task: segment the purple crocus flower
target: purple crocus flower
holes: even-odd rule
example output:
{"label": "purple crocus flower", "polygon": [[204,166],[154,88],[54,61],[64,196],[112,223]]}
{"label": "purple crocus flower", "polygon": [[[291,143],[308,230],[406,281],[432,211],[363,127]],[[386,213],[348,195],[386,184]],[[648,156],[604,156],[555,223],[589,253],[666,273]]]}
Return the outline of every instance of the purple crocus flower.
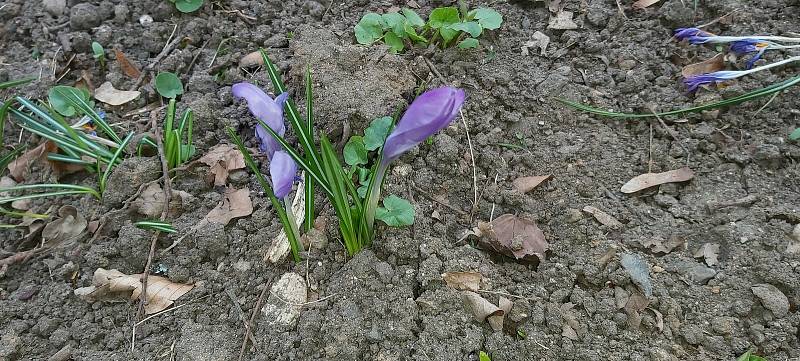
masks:
{"label": "purple crocus flower", "polygon": [[276,197],[282,199],[290,193],[297,173],[297,165],[290,155],[283,150],[279,150],[274,153],[269,165],[273,190]]}
{"label": "purple crocus flower", "polygon": [[465,100],[465,94],[463,90],[451,87],[443,87],[430,90],[417,97],[408,108],[391,134],[387,137],[383,149],[383,163],[387,164],[438,131],[448,126],[458,113]]}
{"label": "purple crocus flower", "polygon": [[744,39],[732,42],[730,47],[730,51],[740,56],[751,53],[756,53],[746,64],[746,68],[749,69],[753,67],[754,63],[762,57],[762,56],[774,43],[769,42],[757,39],[749,38],[751,39]]}
{"label": "purple crocus flower", "polygon": [[685,78],[684,83],[687,87],[689,92],[695,91],[700,85],[730,80],[744,76],[755,72],[769,69],[793,62],[800,61],[800,56],[795,56],[781,61],[751,69],[739,71],[719,71],[708,73],[693,75]]}
{"label": "purple crocus flower", "polygon": [[674,37],[679,40],[688,40],[693,44],[701,44],[707,42],[709,38],[714,37],[714,34],[707,32],[697,28],[679,28],[674,31]]}
{"label": "purple crocus flower", "polygon": [[[274,100],[262,90],[256,86],[247,82],[243,82],[232,85],[232,93],[235,98],[247,100],[249,111],[257,118],[262,121],[272,128],[278,135],[283,136],[286,130],[283,118],[283,112],[284,104],[288,97],[288,93],[283,93],[277,96]],[[274,153],[282,148],[280,145],[259,123],[256,127],[256,135],[260,142],[260,150],[266,154],[271,159]]]}

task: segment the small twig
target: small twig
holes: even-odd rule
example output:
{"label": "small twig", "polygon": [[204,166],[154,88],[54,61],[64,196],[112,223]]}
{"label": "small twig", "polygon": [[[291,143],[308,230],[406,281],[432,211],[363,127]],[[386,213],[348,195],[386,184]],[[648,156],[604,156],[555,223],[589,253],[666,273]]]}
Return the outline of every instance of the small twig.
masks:
{"label": "small twig", "polygon": [[773,94],[771,98],[761,107],[756,111],[755,115],[759,114],[762,111],[768,106],[775,100],[777,96],[781,94],[781,92],[775,92],[777,93]]}
{"label": "small twig", "polygon": [[[156,65],[162,61],[178,44],[183,38],[179,37],[172,41],[173,42],[168,42],[163,49],[152,62],[147,65],[141,72],[139,76],[134,84],[129,90],[133,91],[138,89],[142,84],[144,80],[148,73],[154,69]],[[177,25],[173,30],[173,32],[170,36],[170,40],[176,31]]]}
{"label": "small twig", "polygon": [[623,16],[623,18],[628,19],[624,11],[624,9],[620,1],[621,0],[616,0],[616,4],[618,9],[619,14]]}
{"label": "small twig", "polygon": [[658,114],[652,106],[650,109],[653,114],[660,123],[665,130],[672,138],[684,151],[686,155],[686,164],[689,164],[691,154],[688,149],[680,140],[677,133],[673,129],[669,128],[663,120]]}
{"label": "small twig", "polygon": [[473,191],[474,195],[473,204],[470,213],[469,217],[471,223],[474,215],[478,208],[478,199],[477,176],[477,171],[474,153],[468,126],[464,116],[463,112],[460,108],[459,111],[461,116],[462,124],[464,125],[470,153],[472,167],[473,179]]}
{"label": "small twig", "polygon": [[[157,123],[159,112],[152,112],[150,116],[151,126],[154,130],[158,150],[159,158],[161,163],[164,182],[164,202],[160,220],[165,221],[169,211],[169,205],[171,197],[171,179],[169,176],[169,171],[163,148],[161,130]],[[140,295],[140,299],[139,308],[137,314],[137,319],[141,317],[144,313],[144,308],[147,303],[147,283],[155,252],[156,245],[161,232],[157,230],[152,234],[148,258],[143,273],[141,280],[142,286],[142,291]]]}
{"label": "small twig", "polygon": [[453,211],[462,216],[466,216],[470,214],[453,206],[448,203],[442,201],[437,199],[420,188],[416,185],[412,185],[413,189],[418,192],[424,197],[445,207]]}
{"label": "small twig", "polygon": [[649,143],[648,164],[648,173],[652,173],[653,160],[652,156],[653,150],[653,126],[652,122],[649,122]]}
{"label": "small twig", "polygon": [[247,341],[249,338],[254,345],[255,343],[252,331],[252,326],[258,314],[262,304],[267,291],[271,285],[271,280],[267,283],[266,283],[260,294],[254,309],[251,311],[251,315],[249,321],[245,325],[246,334],[241,347],[239,356],[238,360],[240,361],[243,359],[247,344]]}
{"label": "small twig", "polygon": [[213,294],[209,294],[177,306],[163,310],[151,315],[146,317],[140,321],[136,322],[132,327],[131,347],[131,351],[134,351],[135,346],[136,328],[140,325],[149,320],[155,317],[159,316],[168,312],[176,311],[176,310],[194,303],[203,299],[207,298]]}
{"label": "small twig", "polygon": [[701,29],[712,25],[715,24],[723,19],[724,19],[731,15],[740,10],[741,9],[737,8],[708,23],[697,26],[696,27],[696,28]]}
{"label": "small twig", "polygon": [[532,298],[511,294],[506,292],[498,291],[480,290],[480,289],[476,292],[481,293],[499,295],[508,297],[513,298],[522,299],[534,302],[538,301],[537,300]]}
{"label": "small twig", "polygon": [[198,53],[194,56],[192,60],[186,69],[183,73],[188,75],[191,71],[191,70],[197,61],[200,55],[202,55],[202,52],[210,42],[209,38],[202,46],[199,50]]}
{"label": "small twig", "polygon": [[708,201],[706,204],[708,211],[712,213],[720,209],[728,207],[739,206],[748,206],[756,202],[760,199],[759,195],[753,194],[738,199],[727,201]]}
{"label": "small twig", "polygon": [[39,248],[26,251],[18,252],[6,258],[0,259],[0,266],[8,265],[12,265],[14,264],[23,262],[34,256],[44,248]]}
{"label": "small twig", "polygon": [[443,84],[447,84],[447,82],[445,79],[435,66],[430,60],[423,56],[423,59],[431,71],[432,72],[438,77]]}

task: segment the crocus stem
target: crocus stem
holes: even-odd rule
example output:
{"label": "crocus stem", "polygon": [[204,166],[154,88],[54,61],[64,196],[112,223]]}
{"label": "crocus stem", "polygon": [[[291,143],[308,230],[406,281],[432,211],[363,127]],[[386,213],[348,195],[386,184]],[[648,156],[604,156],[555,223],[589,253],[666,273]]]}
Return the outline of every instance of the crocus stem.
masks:
{"label": "crocus stem", "polygon": [[742,40],[753,39],[769,41],[788,42],[800,42],[800,38],[791,37],[773,36],[713,36],[709,37],[707,43],[725,43],[738,41]]}
{"label": "crocus stem", "polygon": [[287,218],[289,221],[291,229],[299,240],[300,234],[297,224],[296,219],[293,213],[292,206],[292,201],[290,195],[286,195],[283,200]]}
{"label": "crocus stem", "polygon": [[745,75],[759,71],[765,70],[780,66],[791,62],[800,61],[800,56],[794,56],[780,61],[759,67],[744,71],[738,72],[737,77]]}
{"label": "crocus stem", "polygon": [[369,235],[373,235],[375,214],[380,196],[384,177],[389,164],[389,162],[382,160],[378,166],[371,182],[371,189],[366,201],[366,206],[364,210],[365,214],[365,219],[368,229]]}

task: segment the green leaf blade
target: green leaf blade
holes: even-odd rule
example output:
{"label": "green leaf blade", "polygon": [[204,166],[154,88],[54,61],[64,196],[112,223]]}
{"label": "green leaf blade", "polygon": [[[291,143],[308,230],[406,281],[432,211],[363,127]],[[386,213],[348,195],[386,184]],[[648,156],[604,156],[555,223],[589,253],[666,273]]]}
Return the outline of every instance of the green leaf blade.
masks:
{"label": "green leaf blade", "polygon": [[381,38],[383,36],[383,32],[385,25],[384,21],[381,15],[374,13],[366,13],[361,19],[354,29],[357,41],[363,45],[370,45]]}
{"label": "green leaf blade", "polygon": [[402,11],[403,14],[408,21],[408,24],[415,27],[421,27],[425,25],[425,23],[423,19],[413,10],[408,8],[403,8]]}
{"label": "green leaf blade", "polygon": [[483,29],[479,23],[474,21],[470,21],[466,22],[461,22],[449,25],[448,27],[451,29],[468,33],[474,38],[478,38],[481,34]]}
{"label": "green leaf blade", "polygon": [[458,47],[462,49],[466,49],[477,48],[479,44],[478,40],[474,38],[467,38],[463,40],[458,44]]}

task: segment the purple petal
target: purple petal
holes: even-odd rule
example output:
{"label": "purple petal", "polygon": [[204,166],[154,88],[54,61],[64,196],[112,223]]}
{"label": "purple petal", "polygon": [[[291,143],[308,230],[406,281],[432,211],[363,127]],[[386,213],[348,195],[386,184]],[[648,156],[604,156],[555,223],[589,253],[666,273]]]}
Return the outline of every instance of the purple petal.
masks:
{"label": "purple petal", "polygon": [[395,128],[386,140],[383,150],[384,162],[389,162],[440,130],[448,126],[458,113],[465,100],[465,92],[460,89],[449,87],[442,87],[425,92],[413,101]]}
{"label": "purple petal", "polygon": [[282,147],[278,141],[274,139],[260,123],[255,126],[256,137],[258,138],[260,143],[259,148],[261,152],[267,155],[268,159],[272,159],[274,153],[282,149]]}
{"label": "purple petal", "polygon": [[276,197],[282,199],[291,192],[293,183],[297,170],[297,165],[291,157],[284,151],[276,151],[271,160],[269,166],[273,190]]}
{"label": "purple petal", "polygon": [[279,105],[261,89],[250,83],[243,82],[232,85],[232,93],[235,98],[239,99],[243,98],[247,101],[250,112],[258,119],[264,122],[268,125],[280,135],[284,135],[285,127],[283,119],[283,104]]}

